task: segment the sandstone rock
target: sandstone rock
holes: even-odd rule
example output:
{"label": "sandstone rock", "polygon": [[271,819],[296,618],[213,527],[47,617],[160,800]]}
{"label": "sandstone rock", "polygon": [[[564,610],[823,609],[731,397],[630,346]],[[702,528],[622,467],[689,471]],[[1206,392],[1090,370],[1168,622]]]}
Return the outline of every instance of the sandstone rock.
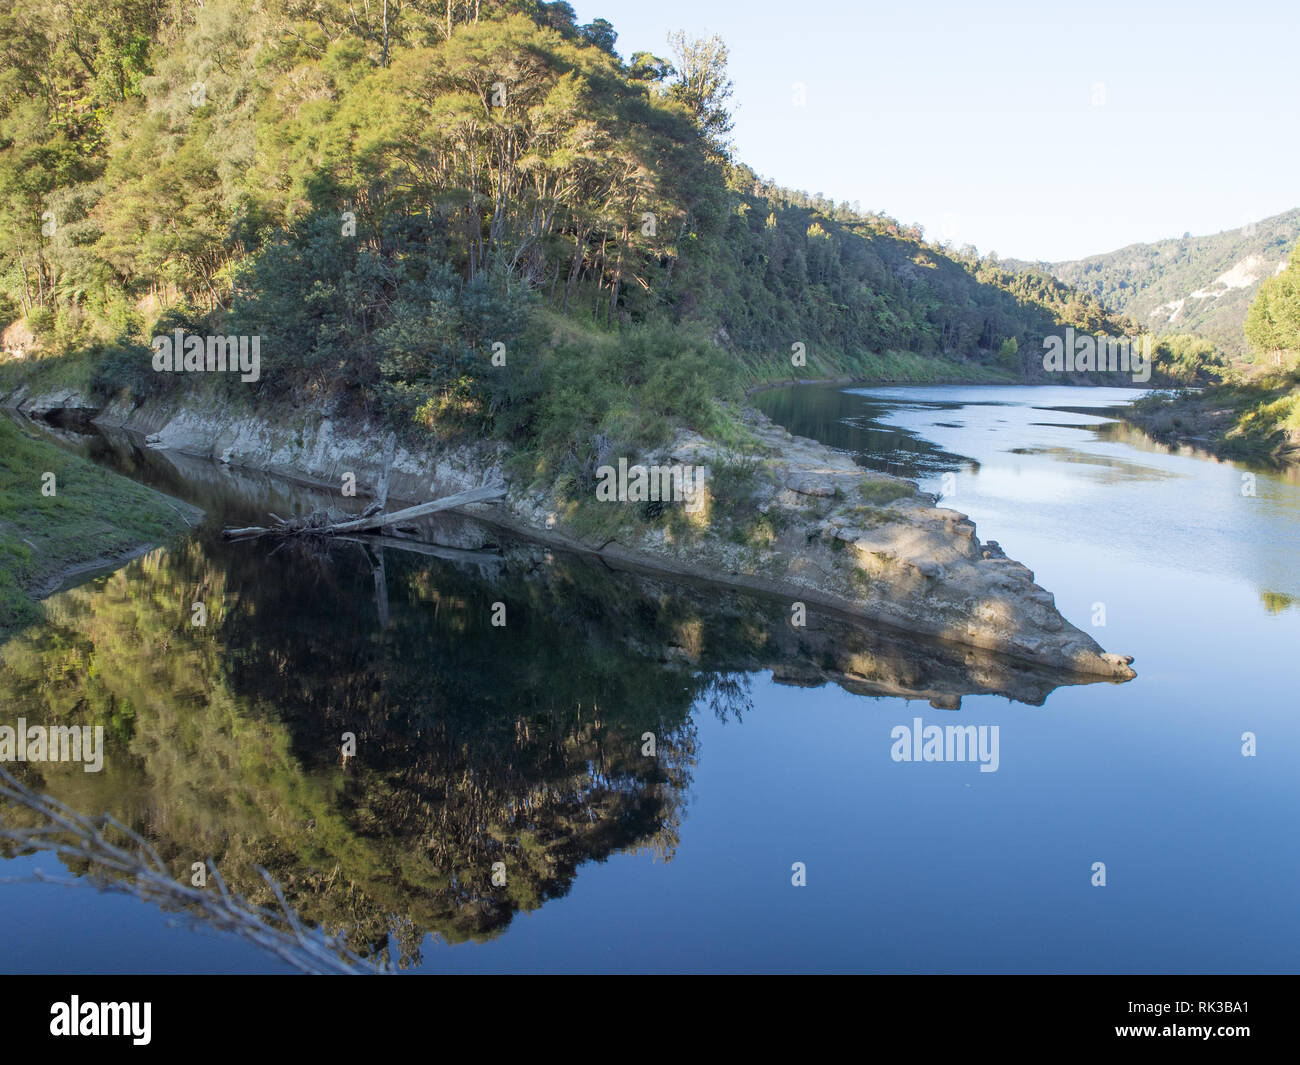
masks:
{"label": "sandstone rock", "polygon": [[931,560],[919,558],[910,558],[906,560],[908,565],[929,579],[941,579],[944,575],[944,568],[939,564]]}
{"label": "sandstone rock", "polygon": [[834,496],[836,486],[834,482],[814,474],[797,473],[787,477],[784,483],[788,490],[801,495],[828,498]]}

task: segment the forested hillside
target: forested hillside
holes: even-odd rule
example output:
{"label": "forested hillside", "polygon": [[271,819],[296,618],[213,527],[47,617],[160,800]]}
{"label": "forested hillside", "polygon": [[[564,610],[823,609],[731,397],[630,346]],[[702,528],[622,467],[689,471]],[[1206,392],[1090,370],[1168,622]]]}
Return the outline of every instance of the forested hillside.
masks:
{"label": "forested hillside", "polygon": [[1300,463],[1300,242],[1291,251],[1285,269],[1262,282],[1246,318],[1244,336],[1251,348],[1254,364],[1236,367],[1225,382],[1202,391],[1180,393],[1172,397],[1148,396],[1136,405],[1130,420],[1158,438],[1174,442],[1190,442],[1230,457],[1262,459],[1280,465]]}
{"label": "forested hillside", "polygon": [[[511,0],[417,0],[361,5],[332,0],[215,0],[196,6],[153,0],[19,0],[0,17],[0,311],[8,354],[24,356],[6,379],[33,373],[33,356],[72,355],[60,379],[85,378],[102,398],[196,386],[187,376],[154,373],[149,338],[176,330],[261,337],[262,372],[255,383],[222,382],[250,403],[329,395],[345,409],[386,409],[404,427],[472,426],[563,450],[589,430],[614,425],[631,440],[655,435],[669,419],[716,422],[713,403],[749,380],[846,372],[899,380],[1031,373],[1041,366],[1041,336],[1064,325],[1119,335],[1133,326],[1108,316],[1100,301],[1042,274],[1016,274],[991,261],[950,255],[896,220],[772,186],[731,156],[726,44],[674,33],[664,55],[618,56],[616,29],[603,19],[579,26],[569,4]],[[806,349],[806,366],[791,362],[795,344]]]}
{"label": "forested hillside", "polygon": [[[1246,314],[1261,282],[1277,273],[1300,234],[1300,208],[1237,229],[1206,236],[1184,236],[1148,244],[1140,244],[1074,261],[1032,264],[1033,269],[1044,271],[1089,293],[1115,312],[1132,317],[1141,327],[1162,334],[1191,334],[1208,340],[1221,349],[1237,356],[1247,353],[1242,330]],[[1020,270],[1032,265],[1021,262],[1012,264]]]}

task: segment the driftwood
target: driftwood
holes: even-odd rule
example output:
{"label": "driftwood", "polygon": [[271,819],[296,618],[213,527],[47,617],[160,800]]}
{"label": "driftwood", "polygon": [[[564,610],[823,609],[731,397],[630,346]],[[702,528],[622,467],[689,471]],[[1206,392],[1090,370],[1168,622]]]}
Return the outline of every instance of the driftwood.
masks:
{"label": "driftwood", "polygon": [[[389,514],[386,511],[390,474],[396,451],[396,434],[390,432],[385,442],[383,461],[373,500],[359,515],[341,520],[332,513],[316,511],[304,517],[285,519],[273,513],[268,514],[274,524],[268,527],[256,526],[223,529],[223,539],[233,540],[270,535],[285,537],[298,535],[329,536],[393,529],[402,523],[440,511],[471,503],[497,501],[507,493],[503,485],[485,486],[458,493]],[[382,550],[380,546],[375,580],[380,581],[383,567]],[[387,613],[381,605],[381,615]]]}
{"label": "driftwood", "polygon": [[304,518],[276,519],[274,525],[267,527],[256,526],[223,529],[222,537],[229,540],[251,538],[266,535],[290,536],[297,535],[333,535],[365,532],[395,525],[441,511],[472,503],[489,502],[503,498],[507,492],[503,485],[481,487],[458,493],[391,513],[371,513],[374,508],[373,504],[359,517],[342,521],[331,521],[328,516],[317,512]]}

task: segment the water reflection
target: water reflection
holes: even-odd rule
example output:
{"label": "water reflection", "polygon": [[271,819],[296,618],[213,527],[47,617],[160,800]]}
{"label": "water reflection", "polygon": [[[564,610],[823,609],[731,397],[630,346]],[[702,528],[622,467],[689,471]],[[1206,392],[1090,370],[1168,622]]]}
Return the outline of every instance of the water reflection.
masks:
{"label": "water reflection", "polygon": [[[427,951],[430,969],[677,970],[692,957],[726,970],[1027,971],[1289,971],[1295,854],[1276,845],[1277,810],[1291,817],[1296,727],[1283,693],[1294,689],[1300,498],[1282,478],[1260,476],[1256,497],[1242,496],[1241,470],[1115,439],[1104,415],[1062,410],[1099,389],[899,389],[871,414],[893,441],[933,440],[912,466],[926,491],[954,471],[958,505],[1041,574],[1071,620],[1086,626],[1092,604],[1105,600],[1113,642],[1149,664],[1136,684],[1055,691],[1049,711],[1026,710],[983,692],[1041,705],[1054,681],[987,656],[870,630],[813,612],[806,630],[789,626],[789,604],[625,573],[509,539],[472,521],[426,529],[404,546],[337,544],[324,554],[266,544],[223,545],[207,531],[50,600],[48,622],[0,648],[0,696],[6,717],[105,725],[110,739],[104,772],[28,764],[24,776],[84,812],[109,811],[155,842],[178,880],[206,856],[258,904],[272,902],[252,864],[265,865],[307,919],[341,930],[362,954],[417,962],[424,935],[493,942],[471,950]],[[87,931],[77,938],[66,893],[37,886],[17,896],[12,968],[191,967],[199,940],[142,928],[123,956],[105,954],[133,934],[105,896],[79,900]],[[262,476],[115,443],[70,441],[210,509],[209,525],[341,500]],[[890,762],[890,728],[914,719],[1001,725],[1003,760],[996,775]],[[1123,871],[1123,891],[1092,893],[1088,863],[1102,854]],[[813,895],[788,886],[796,856],[816,872]],[[1261,758],[1242,757],[1239,737],[1258,733]],[[205,628],[189,625],[196,598],[210,606]],[[357,753],[343,760],[342,733],[357,735]],[[507,884],[492,884],[493,863],[504,862]],[[951,905],[957,881],[969,905]],[[490,624],[499,601],[507,624]]]}
{"label": "water reflection", "polygon": [[[1168,447],[1115,417],[1115,409],[1145,394],[1136,388],[1026,386],[917,386],[846,390],[837,386],[803,386],[755,394],[753,403],[795,434],[812,436],[849,452],[862,466],[911,477],[975,520],[982,535],[995,538],[1038,573],[1051,553],[1032,554],[1037,544],[1060,543],[1063,536],[1088,544],[1107,544],[1112,554],[1208,574],[1238,572],[1256,585],[1268,613],[1277,613],[1278,596],[1300,595],[1300,573],[1293,561],[1300,544],[1300,467],[1278,470],[1255,464],[1222,460],[1188,446]],[[1046,586],[1061,590],[1060,575]]]}
{"label": "water reflection", "polygon": [[[193,863],[212,859],[233,888],[260,906],[275,903],[253,866],[266,867],[304,919],[344,934],[349,947],[364,956],[415,962],[426,931],[453,942],[497,936],[515,916],[568,892],[582,864],[627,851],[672,861],[696,761],[696,711],[734,718],[745,714],[750,675],[769,670],[778,683],[915,699],[956,711],[969,693],[995,693],[1040,706],[1058,680],[1031,667],[810,611],[805,629],[790,626],[788,603],[608,569],[528,543],[502,542],[496,552],[434,557],[406,549],[221,543],[212,519],[205,531],[47,600],[47,619],[0,647],[0,705],[32,724],[104,725],[108,752],[101,773],[63,764],[19,764],[24,782],[87,814],[109,813],[150,841],[179,880],[187,881]],[[356,755],[343,756],[344,733],[355,735]],[[206,624],[193,625],[195,602],[206,606]],[[15,808],[4,819],[21,825],[26,812]],[[258,488],[243,484],[250,506]]]}
{"label": "water reflection", "polygon": [[[912,478],[959,469],[970,465],[971,460],[946,450],[906,426],[886,423],[885,416],[899,408],[899,400],[877,401],[871,397],[835,386],[801,386],[766,390],[751,397],[752,404],[795,435],[814,439],[851,454],[869,468],[899,476]],[[962,403],[932,402],[925,406],[936,411],[958,411]],[[954,420],[934,423],[955,430],[964,429],[964,423]]]}

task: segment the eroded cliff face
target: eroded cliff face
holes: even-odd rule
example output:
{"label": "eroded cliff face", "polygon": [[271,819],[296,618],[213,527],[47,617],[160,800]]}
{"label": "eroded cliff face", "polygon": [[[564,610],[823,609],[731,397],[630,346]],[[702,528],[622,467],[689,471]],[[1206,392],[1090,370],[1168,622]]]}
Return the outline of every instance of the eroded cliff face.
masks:
{"label": "eroded cliff face", "polygon": [[[637,501],[598,503],[623,510],[601,533],[591,533],[554,486],[526,485],[506,471],[507,450],[494,442],[397,452],[390,477],[390,500],[418,501],[502,480],[510,490],[503,504],[466,508],[477,517],[547,543],[592,552],[622,564],[779,594],[789,600],[792,618],[798,603],[813,604],[907,631],[1024,660],[1050,669],[1122,680],[1135,676],[1130,657],[1106,653],[1090,636],[1066,621],[1029,569],[1006,556],[995,542],[981,542],[972,521],[919,492],[913,483],[862,469],[848,456],[785,431],[750,409],[743,414],[752,437],[744,486],[720,494],[718,472],[735,458],[701,436],[679,431],[671,445],[636,460],[644,466],[691,466],[704,468],[704,498],[699,504],[667,503],[655,513],[668,520],[644,521]],[[150,446],[283,476],[336,491],[351,473],[363,498],[379,477],[386,428],[376,423],[338,420],[320,412],[286,411],[277,416],[244,414],[195,403],[151,403],[135,410],[116,402],[99,413],[98,423],[144,434]],[[49,411],[48,397],[27,397],[23,403]],[[79,405],[82,398],[55,397]]]}
{"label": "eroded cliff face", "polygon": [[[761,460],[749,501],[755,514],[767,516],[758,535],[735,536],[725,522],[713,529],[707,502],[704,535],[677,539],[661,530],[621,531],[601,552],[630,561],[651,555],[680,571],[780,593],[795,601],[811,602],[894,627],[1068,671],[1124,679],[1135,677],[1130,657],[1106,653],[1092,638],[1065,620],[1056,608],[1052,594],[1036,584],[1031,570],[1006,556],[996,542],[982,543],[967,515],[934,505],[934,497],[919,492],[913,483],[862,469],[850,457],[807,439],[794,437],[756,412],[746,412]],[[644,464],[675,463],[715,466],[720,457],[715,444],[681,433],[670,449],[642,460]],[[534,524],[547,524],[543,503],[513,508]]]}

